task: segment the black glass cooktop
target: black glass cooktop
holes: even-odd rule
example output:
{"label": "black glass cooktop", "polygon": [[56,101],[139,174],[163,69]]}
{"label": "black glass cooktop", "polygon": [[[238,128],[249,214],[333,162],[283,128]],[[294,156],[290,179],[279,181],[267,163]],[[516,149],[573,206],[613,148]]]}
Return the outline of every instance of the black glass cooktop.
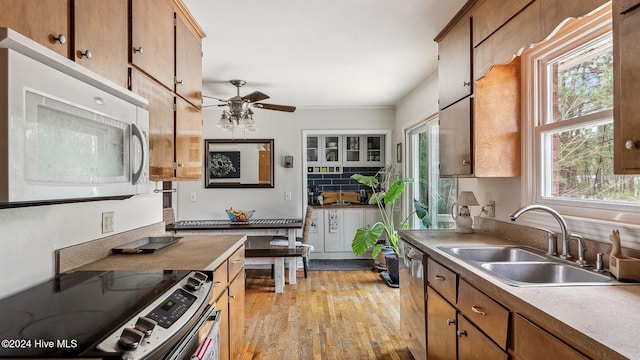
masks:
{"label": "black glass cooktop", "polygon": [[78,272],[66,275],[0,300],[0,357],[55,357],[100,356],[94,352],[96,343],[187,275],[190,271],[153,270],[155,271],[144,271]]}

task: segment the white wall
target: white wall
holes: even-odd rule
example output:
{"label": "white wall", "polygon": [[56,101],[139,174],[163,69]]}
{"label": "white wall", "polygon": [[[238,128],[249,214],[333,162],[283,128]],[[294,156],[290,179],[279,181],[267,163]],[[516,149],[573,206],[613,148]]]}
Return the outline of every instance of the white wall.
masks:
{"label": "white wall", "polygon": [[[512,211],[520,207],[520,178],[458,178],[458,191],[473,191],[481,205],[487,204],[489,200],[494,200],[496,204],[496,218],[505,221],[509,221],[508,216]],[[417,123],[438,113],[438,79],[437,72],[434,72],[401,100],[396,109],[396,143],[404,141],[404,131]],[[472,216],[479,215],[481,207],[471,208]]]}
{"label": "white wall", "polygon": [[[147,195],[139,195],[123,200],[99,201],[6,209],[0,209],[0,275],[0,298],[47,280],[55,275],[54,250],[156,223],[162,221],[162,195],[151,193]],[[114,233],[101,234],[102,212],[114,211]]]}
{"label": "white wall", "polygon": [[[247,138],[274,138],[275,180],[275,188],[239,189],[212,189],[204,188],[204,181],[186,182],[175,183],[177,189],[175,210],[177,219],[226,219],[224,210],[230,207],[248,210],[256,210],[254,218],[303,217],[303,206],[306,196],[306,187],[303,183],[302,157],[304,153],[302,149],[302,130],[370,129],[394,129],[394,109],[390,107],[372,107],[370,108],[299,108],[293,113],[288,113],[265,110],[256,110],[254,116],[259,131],[246,133]],[[214,108],[204,110],[203,138],[230,139],[232,133],[223,131],[215,127],[221,113],[221,109]],[[283,155],[294,155],[294,168],[283,168]],[[285,192],[291,192],[293,198],[289,201],[283,200]],[[190,201],[190,193],[196,193],[196,202]],[[243,138],[243,133],[234,132],[235,138]]]}

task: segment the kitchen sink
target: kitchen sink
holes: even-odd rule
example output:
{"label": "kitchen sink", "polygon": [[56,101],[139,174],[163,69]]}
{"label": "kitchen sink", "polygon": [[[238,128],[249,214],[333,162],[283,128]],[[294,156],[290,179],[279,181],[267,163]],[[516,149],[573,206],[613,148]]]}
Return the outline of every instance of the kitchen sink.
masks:
{"label": "kitchen sink", "polygon": [[477,262],[509,262],[532,261],[548,261],[548,259],[541,255],[532,252],[528,247],[508,246],[483,246],[479,247],[456,247],[440,248],[443,250],[463,260]]}
{"label": "kitchen sink", "polygon": [[476,245],[474,246],[438,247],[443,251],[495,277],[508,285],[523,287],[544,286],[608,285],[617,285],[628,284],[616,280],[607,273],[594,272],[592,268],[582,268],[570,262],[546,255],[536,249],[527,246],[515,245],[492,245],[482,246]]}
{"label": "kitchen sink", "polygon": [[512,285],[523,286],[537,284],[551,286],[555,285],[559,286],[570,285],[604,285],[617,283],[616,281],[610,276],[563,263],[547,262],[492,262],[480,264],[482,268],[496,275]]}

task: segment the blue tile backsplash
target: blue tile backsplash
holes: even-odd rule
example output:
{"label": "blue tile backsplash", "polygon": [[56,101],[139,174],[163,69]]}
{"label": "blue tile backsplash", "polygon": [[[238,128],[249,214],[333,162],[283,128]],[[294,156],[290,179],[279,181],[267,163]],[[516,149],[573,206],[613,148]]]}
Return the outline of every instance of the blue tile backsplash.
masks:
{"label": "blue tile backsplash", "polygon": [[367,176],[373,176],[381,169],[377,167],[344,167],[342,173],[309,173],[307,176],[307,186],[316,186],[317,189],[317,193],[343,191],[354,191],[356,192],[362,189],[370,192],[370,188],[357,182],[350,178],[353,174],[361,174]]}

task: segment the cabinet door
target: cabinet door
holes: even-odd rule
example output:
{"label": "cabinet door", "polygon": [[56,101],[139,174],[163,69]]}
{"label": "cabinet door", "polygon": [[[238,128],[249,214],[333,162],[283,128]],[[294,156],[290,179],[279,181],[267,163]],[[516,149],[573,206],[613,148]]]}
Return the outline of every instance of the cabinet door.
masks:
{"label": "cabinet door", "polygon": [[245,280],[244,271],[242,271],[229,286],[229,333],[230,359],[239,359],[244,342],[245,308],[244,304],[245,300]]}
{"label": "cabinet door", "polygon": [[439,80],[439,103],[440,109],[443,109],[468,95],[472,94],[471,51],[471,18],[466,17],[460,20],[438,44],[439,60],[438,74]]}
{"label": "cabinet door", "polygon": [[433,288],[427,287],[427,345],[427,355],[425,358],[445,360],[455,360],[457,354],[456,317],[457,313],[456,309],[452,306],[432,289]]}
{"label": "cabinet door", "polygon": [[440,173],[441,177],[473,174],[471,161],[472,157],[471,127],[472,117],[472,107],[473,97],[468,97],[441,111],[439,117],[440,127],[439,125]]}
{"label": "cabinet door", "polygon": [[127,71],[128,67],[128,9],[127,0],[96,1],[92,0],[74,0],[74,27],[75,45],[73,60],[87,68],[111,80],[120,86],[127,87],[128,75]]}
{"label": "cabinet door", "polygon": [[457,332],[458,336],[458,359],[463,360],[484,360],[489,359],[498,360],[502,359],[507,360],[509,356],[504,352],[463,316],[458,313],[458,328]]}
{"label": "cabinet door", "polygon": [[620,174],[640,174],[640,104],[637,100],[640,93],[640,65],[637,60],[640,56],[640,7],[633,7],[630,0],[618,0],[613,2],[614,74],[614,172]]}
{"label": "cabinet door", "polygon": [[216,299],[216,309],[221,311],[220,328],[220,360],[229,360],[230,358],[229,349],[230,351],[229,343],[230,339],[229,332],[230,328],[229,309],[229,298],[228,290],[226,287],[226,280],[225,285],[224,291],[220,297]]}
{"label": "cabinet door", "polygon": [[342,136],[338,135],[334,136],[326,136],[322,137],[323,141],[323,153],[321,161],[324,166],[342,166]]}
{"label": "cabinet door", "polygon": [[[66,57],[69,57],[70,41],[70,0],[49,0],[45,1],[37,0],[0,0],[0,26],[10,28],[24,35]],[[60,35],[64,35],[65,41],[56,41],[54,38]]]}
{"label": "cabinet door", "polygon": [[342,235],[343,237],[343,251],[352,251],[352,241],[355,235],[358,228],[362,227],[365,223],[365,214],[363,209],[343,209],[343,221],[344,223]]}
{"label": "cabinet door", "polygon": [[202,178],[202,159],[203,153],[202,130],[202,118],[201,111],[184,100],[178,97],[176,101],[175,137],[176,147],[176,177],[183,179],[192,179],[197,180]]}
{"label": "cabinet door", "polygon": [[174,95],[161,86],[139,72],[132,69],[131,74],[131,90],[136,93],[147,99],[149,103],[149,117],[150,121],[149,136],[149,151],[150,181],[158,181],[174,177],[174,111],[173,107]]}
{"label": "cabinet door", "polygon": [[157,80],[169,89],[174,89],[174,10],[168,0],[133,0],[131,4],[131,40],[130,59],[131,63]]}
{"label": "cabinet door", "polygon": [[308,234],[308,238],[309,244],[313,246],[314,250],[310,255],[312,258],[314,253],[321,253],[325,251],[324,242],[324,210],[320,209],[314,209],[311,218],[311,222],[309,228]]}
{"label": "cabinet door", "polygon": [[518,314],[513,317],[513,345],[515,354],[522,360],[550,359],[577,360],[586,360],[587,358],[547,332]]}
{"label": "cabinet door", "polygon": [[307,147],[306,151],[307,155],[307,165],[310,167],[320,166],[321,164],[320,160],[321,150],[321,136],[307,136]]}
{"label": "cabinet door", "polygon": [[371,136],[364,136],[363,138],[366,145],[366,152],[365,157],[363,161],[365,166],[382,166],[384,163],[385,137],[378,135]]}
{"label": "cabinet door", "polygon": [[343,166],[362,166],[363,162],[363,153],[364,151],[362,141],[361,143],[363,137],[358,135],[346,135],[343,139],[344,143]]}
{"label": "cabinet door", "polygon": [[324,210],[324,252],[339,252],[343,251],[342,230],[344,226],[343,211],[338,209]]}
{"label": "cabinet door", "polygon": [[175,34],[176,38],[175,67],[175,92],[195,106],[199,108],[202,106],[202,51],[201,38],[193,33],[187,26],[185,22],[180,16],[176,16],[176,25]]}

